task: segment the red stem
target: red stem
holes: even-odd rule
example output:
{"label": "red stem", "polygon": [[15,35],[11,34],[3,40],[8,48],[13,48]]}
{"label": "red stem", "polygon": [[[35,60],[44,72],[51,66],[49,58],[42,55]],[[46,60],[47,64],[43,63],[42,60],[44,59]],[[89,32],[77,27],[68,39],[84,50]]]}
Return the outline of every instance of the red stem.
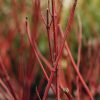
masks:
{"label": "red stem", "polygon": [[47,74],[39,58],[36,50],[35,51],[34,40],[32,41],[30,33],[29,26],[26,20],[26,30],[28,34],[29,41],[31,45],[37,59],[41,66],[41,68],[43,71],[46,78],[47,80],[48,78]]}
{"label": "red stem", "polygon": [[[31,45],[37,59],[44,74],[45,78],[49,81],[49,78],[44,68],[38,55],[38,53],[35,46],[35,41],[32,41],[30,33],[29,26],[26,20],[26,30],[28,34],[29,41]],[[56,93],[54,87],[52,85],[52,89],[56,95]]]}
{"label": "red stem", "polygon": [[48,40],[50,53],[50,60],[53,64],[52,53],[52,52],[50,40],[50,32],[49,19],[49,14],[48,10],[50,9],[47,9],[47,28]]}
{"label": "red stem", "polygon": [[82,25],[80,17],[78,16],[79,29],[78,40],[78,56],[77,67],[79,68],[80,63],[81,53],[82,41]]}
{"label": "red stem", "polygon": [[[52,68],[51,66],[47,59],[44,57],[42,55],[38,49],[36,43],[35,46],[37,50],[39,56],[44,63],[51,68]],[[65,94],[69,95],[71,99],[71,97],[72,97],[69,91],[68,94],[66,92]],[[63,89],[63,88],[62,84],[59,84],[60,88]],[[60,70],[59,68],[58,70]],[[51,71],[53,70],[54,71],[53,69]]]}
{"label": "red stem", "polygon": [[[65,42],[65,47],[67,51],[72,64],[74,69],[76,72],[81,82],[88,94],[91,100],[93,100],[93,97],[90,91],[82,77],[78,69],[76,64],[75,63],[69,48],[67,42]],[[61,32],[62,40],[64,37],[63,32]]]}
{"label": "red stem", "polygon": [[[54,64],[54,63],[56,59],[58,53],[57,42],[57,26],[56,13],[55,0],[52,0],[52,14],[53,28],[54,42],[54,57],[53,66]],[[58,69],[59,69],[57,65],[55,69],[56,69],[56,90],[57,96],[57,100],[60,100],[59,85],[59,73]]]}
{"label": "red stem", "polygon": [[36,93],[38,97],[39,100],[41,100],[39,93],[37,89],[37,86],[36,88]]}
{"label": "red stem", "polygon": [[0,78],[0,84],[6,91],[10,97],[11,100],[14,100],[13,96],[8,88],[2,80]]}
{"label": "red stem", "polygon": [[[42,87],[45,81],[45,77],[44,76],[40,82],[41,84],[40,83],[37,89],[39,93],[42,91]],[[36,93],[33,99],[34,100],[38,99],[37,98]]]}
{"label": "red stem", "polygon": [[47,65],[47,67],[50,72],[53,70],[54,70],[50,64],[44,56],[42,55],[38,49],[37,44],[35,42],[34,44],[37,51],[38,55],[43,62]]}
{"label": "red stem", "polygon": [[9,76],[5,67],[2,60],[1,55],[0,57],[0,62],[1,68],[3,72],[5,79],[6,82],[9,88],[9,89],[11,92],[15,100],[17,100],[17,97],[15,91],[12,86],[9,80],[10,80]]}
{"label": "red stem", "polygon": [[57,85],[57,100],[60,100],[60,87],[59,89],[60,85],[59,76],[60,75],[59,70],[60,70],[58,65],[57,72],[57,77],[56,75],[57,79],[56,77],[57,81],[56,79]]}
{"label": "red stem", "polygon": [[[47,59],[44,58],[39,51],[38,48],[37,51],[40,58],[42,59],[42,60],[46,65],[51,67],[50,63],[47,61]],[[70,94],[70,92],[67,93],[64,92],[68,97],[71,98],[71,100],[74,100],[72,99],[73,98],[72,95]],[[62,86],[62,84],[59,84],[61,90],[65,88]],[[36,47],[37,48],[37,47]],[[59,69],[60,70],[60,69]]]}
{"label": "red stem", "polygon": [[[82,40],[82,25],[81,20],[79,15],[78,18],[79,28],[78,41],[78,57],[77,66],[79,70],[80,61],[81,55],[81,54]],[[80,89],[79,78],[78,76],[76,80],[77,86],[77,100],[80,100],[80,90],[79,92]]]}
{"label": "red stem", "polygon": [[52,0],[52,15],[53,25],[53,29],[54,41],[54,61],[56,59],[57,53],[56,55],[57,51],[57,36],[56,27],[57,27],[56,23],[56,19],[54,18],[56,18],[55,5],[55,0]]}
{"label": "red stem", "polygon": [[43,100],[46,100],[46,98],[48,94],[49,89],[51,85],[54,75],[55,72],[59,61],[60,57],[61,57],[64,46],[66,39],[68,33],[70,33],[73,20],[74,16],[75,7],[76,7],[77,0],[75,0],[74,4],[71,10],[68,22],[68,26],[67,26],[66,30],[65,34],[66,33],[62,42],[62,44],[60,48],[59,52],[54,65],[54,69],[55,71],[52,71],[50,77],[50,79],[49,80],[46,88],[45,91],[43,98]]}
{"label": "red stem", "polygon": [[73,97],[68,88],[63,88],[61,84],[60,87],[60,88],[69,99],[70,100],[74,100]]}

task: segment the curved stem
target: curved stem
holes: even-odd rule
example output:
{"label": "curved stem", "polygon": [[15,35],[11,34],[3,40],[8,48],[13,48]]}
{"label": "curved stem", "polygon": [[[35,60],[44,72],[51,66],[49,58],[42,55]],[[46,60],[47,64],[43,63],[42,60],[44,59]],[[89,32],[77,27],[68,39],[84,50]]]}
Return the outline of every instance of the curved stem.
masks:
{"label": "curved stem", "polygon": [[0,62],[1,68],[3,72],[5,79],[6,82],[9,88],[9,89],[11,92],[15,100],[17,100],[17,96],[14,89],[13,88],[9,80],[10,79],[6,69],[3,63],[1,56],[0,57]]}
{"label": "curved stem", "polygon": [[[84,87],[88,94],[91,100],[93,100],[93,97],[90,91],[82,77],[77,67],[77,65],[76,65],[71,53],[69,48],[67,42],[65,42],[65,47],[67,51],[72,64],[74,69],[76,72],[80,80],[80,81]],[[63,32],[60,32],[63,40],[64,37]]]}
{"label": "curved stem", "polygon": [[[75,9],[77,1],[78,0],[75,0],[75,1],[71,10],[68,22],[68,26],[67,26],[66,30],[65,34],[66,33],[62,42],[62,44],[60,48],[59,52],[54,65],[54,70],[56,70],[56,69],[58,65],[59,59],[61,58],[62,54],[62,53],[66,39],[66,38],[68,34],[69,33],[70,33],[73,20],[74,16]],[[55,71],[52,71],[50,77],[49,81],[45,90],[44,97],[43,95],[43,100],[46,100],[46,98],[48,94],[49,89],[51,85],[55,72]]]}
{"label": "curved stem", "polygon": [[[30,33],[29,25],[28,24],[26,19],[26,30],[28,34],[28,38],[30,43],[32,47],[32,51],[33,50],[38,61],[43,72],[46,79],[49,81],[49,78],[44,68],[40,59],[38,55],[38,53],[35,46],[35,41],[32,41]],[[55,94],[56,94],[55,90],[53,86],[53,84],[51,87]],[[48,68],[51,67],[50,65]],[[50,70],[51,70],[51,69],[50,68]]]}

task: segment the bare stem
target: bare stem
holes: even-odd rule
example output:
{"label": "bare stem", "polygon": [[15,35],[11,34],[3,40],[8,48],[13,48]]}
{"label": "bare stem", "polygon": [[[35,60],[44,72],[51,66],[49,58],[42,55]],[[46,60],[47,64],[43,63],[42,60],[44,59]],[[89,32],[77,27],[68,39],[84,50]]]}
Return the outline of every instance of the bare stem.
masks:
{"label": "bare stem", "polygon": [[[49,78],[44,68],[38,55],[38,53],[35,46],[35,41],[32,41],[31,37],[30,32],[29,26],[27,20],[26,21],[26,30],[28,34],[29,41],[31,45],[37,59],[44,74],[45,78],[49,81]],[[56,93],[55,90],[52,84],[52,89],[56,95]]]}
{"label": "bare stem", "polygon": [[[69,48],[67,42],[65,42],[65,47],[67,51],[72,64],[74,69],[76,72],[81,82],[88,94],[91,100],[93,100],[93,97],[90,91],[82,77],[78,69],[76,64],[75,63]],[[63,32],[61,32],[62,40],[64,37]]]}
{"label": "bare stem", "polygon": [[54,18],[56,18],[55,5],[55,0],[52,0],[52,15],[53,25],[53,29],[54,41],[54,59],[56,59],[57,47],[57,36],[56,27],[57,27],[56,23],[56,19]]}
{"label": "bare stem", "polygon": [[12,94],[15,100],[17,100],[17,97],[15,91],[12,86],[9,80],[10,79],[5,67],[2,60],[1,55],[0,57],[0,62],[1,68],[3,72],[5,79],[10,91],[11,91]]}
{"label": "bare stem", "polygon": [[[82,25],[81,20],[79,15],[77,16],[78,18],[79,28],[78,41],[78,55],[77,66],[79,70],[80,62],[81,54],[82,40]],[[80,89],[79,81],[79,77],[78,76],[76,80],[77,84],[77,100],[80,100],[80,93],[79,89]]]}
{"label": "bare stem", "polygon": [[52,53],[51,45],[50,40],[50,32],[49,19],[49,13],[47,8],[47,28],[48,40],[50,53],[50,60],[53,64]]}
{"label": "bare stem", "polygon": [[58,55],[54,64],[54,69],[55,71],[52,71],[50,77],[49,81],[48,82],[47,86],[45,90],[44,97],[43,95],[43,100],[46,100],[46,98],[48,94],[48,92],[52,82],[56,69],[58,65],[58,63],[61,57],[64,46],[66,39],[68,33],[70,33],[73,20],[74,16],[75,7],[76,7],[77,0],[75,0],[74,4],[71,10],[68,22],[68,25],[66,29],[66,33],[62,42],[62,44],[59,51]]}
{"label": "bare stem", "polygon": [[2,85],[2,86],[6,91],[10,97],[11,100],[14,100],[14,98],[10,91],[3,81],[0,79],[0,85]]}

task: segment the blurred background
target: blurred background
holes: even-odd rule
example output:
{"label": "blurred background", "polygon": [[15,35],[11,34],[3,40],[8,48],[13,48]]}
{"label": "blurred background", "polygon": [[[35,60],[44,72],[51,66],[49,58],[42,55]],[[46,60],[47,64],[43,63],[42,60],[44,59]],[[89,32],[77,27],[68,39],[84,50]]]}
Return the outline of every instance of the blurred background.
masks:
{"label": "blurred background", "polygon": [[[26,17],[28,17],[29,25],[30,23],[30,28],[33,33],[34,29],[34,26],[36,26],[36,21],[38,21],[38,25],[37,31],[38,29],[38,34],[36,35],[34,34],[31,36],[36,37],[36,41],[38,45],[38,47],[40,51],[45,57],[45,58],[49,59],[48,39],[47,38],[46,30],[44,27],[43,23],[38,17],[34,17],[35,13],[34,14],[34,0],[0,0],[0,56],[2,57],[3,61],[4,64],[11,79],[12,84],[14,84],[16,92],[19,92],[19,89],[23,83],[22,79],[23,79],[25,73],[27,73],[27,66],[30,66],[30,70],[29,70],[28,74],[31,72],[32,66],[35,66],[34,63],[35,62],[34,57],[30,52],[30,46],[27,35],[25,27],[25,21]],[[76,63],[77,63],[78,51],[78,35],[79,37],[78,30],[78,17],[76,16],[80,16],[80,18],[82,25],[82,41],[81,56],[80,67],[80,71],[84,79],[91,90],[95,100],[100,100],[100,0],[78,0],[72,30],[67,39],[72,54]],[[65,30],[67,25],[67,21],[69,16],[70,8],[72,7],[73,1],[74,0],[58,0],[59,2],[58,6],[62,5],[61,16],[60,20],[59,22],[63,30],[64,32]],[[70,84],[71,82],[71,88],[73,96],[77,95],[76,94],[76,87],[74,82],[76,77],[74,72],[72,68],[70,69],[67,69],[67,66],[72,66],[69,60],[66,61],[65,57],[63,57],[62,62],[62,68],[64,71],[65,75],[67,79],[65,80],[68,81],[68,79]],[[36,88],[41,82],[46,83],[42,86],[44,87],[47,83],[46,79],[45,81],[43,74],[39,67],[36,68],[34,68],[35,71],[32,83],[31,90],[31,98],[34,98],[36,93],[35,92]],[[43,13],[44,18],[46,18],[47,0],[40,0],[41,10],[42,15]],[[22,75],[20,79],[18,75],[20,69],[21,68],[17,67],[21,65],[23,65],[23,69],[24,74]],[[89,100],[85,93],[82,93],[83,99],[81,100]],[[43,88],[40,96],[42,97],[43,95],[44,90],[45,89]],[[69,70],[72,74],[68,76],[68,74]],[[2,71],[0,70],[1,77],[3,77],[2,75]],[[0,93],[1,93],[1,89],[4,93],[1,86],[0,88]],[[82,91],[84,92],[85,91],[81,86]],[[0,98],[3,98],[1,94],[0,95]],[[38,62],[37,64],[36,62],[37,66],[39,66]],[[52,90],[51,92],[51,96],[52,94]],[[44,80],[41,81],[43,78]]]}

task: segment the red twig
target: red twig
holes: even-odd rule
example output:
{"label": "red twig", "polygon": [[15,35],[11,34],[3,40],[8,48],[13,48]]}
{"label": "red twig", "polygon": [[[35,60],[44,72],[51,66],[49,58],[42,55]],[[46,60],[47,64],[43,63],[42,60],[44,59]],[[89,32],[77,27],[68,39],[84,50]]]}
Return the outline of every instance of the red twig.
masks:
{"label": "red twig", "polygon": [[[79,70],[80,62],[81,54],[82,40],[82,25],[81,20],[79,15],[78,18],[79,28],[78,41],[78,55],[77,66]],[[79,82],[79,78],[78,76],[76,80],[77,84],[77,100],[80,100],[80,90],[79,92],[80,86]]]}
{"label": "red twig", "polygon": [[0,62],[1,68],[3,72],[5,80],[9,88],[9,89],[15,100],[17,100],[17,97],[15,91],[12,86],[9,80],[10,80],[9,76],[6,70],[1,57],[0,55]]}
{"label": "red twig", "polygon": [[36,88],[36,93],[38,97],[39,100],[41,100],[39,93],[37,89],[37,86]]}
{"label": "red twig", "polygon": [[8,88],[2,80],[0,78],[0,85],[2,85],[2,86],[6,91],[10,97],[11,100],[14,100],[14,98],[12,94],[11,93]]}
{"label": "red twig", "polygon": [[52,50],[50,40],[50,32],[49,19],[49,14],[48,10],[50,9],[47,9],[47,28],[48,40],[50,53],[50,59],[53,64],[52,54]]}
{"label": "red twig", "polygon": [[[88,94],[91,99],[92,100],[93,100],[93,97],[90,91],[87,86],[80,73],[78,69],[76,64],[75,63],[69,48],[67,42],[65,42],[65,47],[67,51],[72,64],[74,69],[76,72],[81,82]],[[64,37],[63,32],[61,32],[62,40]]]}
{"label": "red twig", "polygon": [[81,56],[81,52],[82,42],[82,25],[81,20],[79,15],[78,18],[79,28],[78,41],[78,57],[77,66],[79,69],[80,62],[81,58],[80,60]]}
{"label": "red twig", "polygon": [[41,68],[43,71],[46,78],[47,80],[48,78],[47,74],[41,62],[35,49],[35,47],[33,43],[34,43],[34,39],[33,42],[31,38],[31,33],[29,29],[29,26],[26,20],[26,30],[28,34],[29,41],[32,47],[32,48],[34,51],[36,57],[41,66]]}
{"label": "red twig", "polygon": [[68,88],[64,88],[60,87],[61,89],[66,95],[69,99],[70,100],[74,100],[73,97],[69,91],[69,89]]}
{"label": "red twig", "polygon": [[[45,77],[44,76],[40,82],[41,84],[40,83],[37,89],[39,93],[42,91],[42,88],[45,81]],[[37,98],[36,94],[33,98],[33,100],[36,100]]]}
{"label": "red twig", "polygon": [[56,72],[57,76],[56,74],[57,79],[56,77],[57,81],[56,79],[57,85],[57,93],[56,91],[57,95],[57,100],[60,100],[60,87],[59,89],[60,85],[59,76],[60,75],[59,70],[60,70],[58,65],[57,70],[57,74]]}
{"label": "red twig", "polygon": [[[53,30],[54,44],[54,57],[53,66],[54,64],[54,63],[58,54],[57,41],[57,17],[55,4],[55,0],[52,0],[52,18],[53,26]],[[56,66],[55,71],[56,69],[56,90],[57,96],[57,100],[60,100],[59,85],[59,70],[58,72],[59,67],[58,69],[59,66]]]}
{"label": "red twig", "polygon": [[35,46],[35,47],[37,51],[38,55],[42,61],[46,64],[48,69],[49,69],[50,72],[54,70],[50,64],[47,60],[41,53],[38,49],[36,42],[35,44],[34,42]]}
{"label": "red twig", "polygon": [[[37,47],[38,46],[36,46],[38,54],[41,59],[46,65],[51,67],[50,63],[48,62],[46,58],[45,59],[39,51]],[[69,97],[69,98],[73,98],[69,91],[68,92],[68,93],[63,92]],[[59,84],[59,86],[62,90],[63,89],[65,88],[61,85],[63,84]],[[52,70],[53,70],[53,69],[52,68]],[[60,70],[60,69],[59,68],[59,70]],[[52,85],[51,84],[51,86],[52,86]],[[73,99],[71,99],[71,100],[72,100]]]}
{"label": "red twig", "polygon": [[[66,29],[66,33],[62,42],[62,44],[60,48],[59,52],[54,65],[54,70],[56,70],[60,57],[61,57],[64,46],[66,39],[68,33],[70,33],[73,20],[74,16],[75,7],[76,7],[77,0],[75,0],[74,4],[71,10],[68,22],[68,25]],[[52,82],[54,75],[55,72],[53,71],[50,76],[50,78],[46,88],[45,91],[44,95],[43,100],[46,100],[47,95]]]}
{"label": "red twig", "polygon": [[[39,56],[44,63],[48,66],[50,66],[51,69],[51,66],[47,59],[43,57],[39,50],[38,49],[36,44],[36,48]],[[59,86],[61,90],[65,88],[61,85],[63,84],[59,84]],[[71,96],[69,98],[73,97],[72,96],[68,90],[68,94],[64,92],[65,94]],[[52,68],[51,72],[53,70]],[[60,70],[60,69],[59,68],[59,70]],[[60,73],[59,72],[59,74],[60,74]],[[52,86],[52,85],[51,84],[51,86]],[[59,91],[60,91],[60,90],[59,89]]]}
{"label": "red twig", "polygon": [[55,4],[55,0],[52,0],[52,15],[53,25],[53,29],[54,41],[54,59],[56,59],[57,53],[56,55],[57,51],[57,34],[56,27],[57,29],[56,21],[56,17]]}
{"label": "red twig", "polygon": [[[32,41],[30,33],[29,26],[27,22],[27,19],[26,21],[26,30],[28,34],[29,41],[31,45],[37,59],[44,74],[45,78],[49,81],[49,78],[44,68],[38,55],[38,53],[35,46],[35,41]],[[52,88],[55,94],[56,94],[55,91],[54,87],[52,85]]]}

